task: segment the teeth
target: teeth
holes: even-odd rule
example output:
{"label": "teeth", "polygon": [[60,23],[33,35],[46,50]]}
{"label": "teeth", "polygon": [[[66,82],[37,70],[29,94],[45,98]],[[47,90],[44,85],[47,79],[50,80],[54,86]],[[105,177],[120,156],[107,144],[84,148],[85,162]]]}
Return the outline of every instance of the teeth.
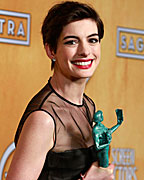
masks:
{"label": "teeth", "polygon": [[91,63],[91,61],[86,61],[88,62],[74,62],[74,64],[84,66],[92,64]]}

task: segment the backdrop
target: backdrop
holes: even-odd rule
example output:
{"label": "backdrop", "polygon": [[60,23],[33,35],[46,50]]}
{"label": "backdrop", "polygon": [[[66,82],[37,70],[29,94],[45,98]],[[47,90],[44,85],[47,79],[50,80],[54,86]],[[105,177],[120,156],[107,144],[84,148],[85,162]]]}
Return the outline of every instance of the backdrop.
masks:
{"label": "backdrop", "polygon": [[[143,0],[81,0],[81,2],[85,2],[91,5],[98,11],[104,22],[105,28],[105,33],[104,38],[101,43],[101,62],[94,75],[87,83],[86,92],[94,101],[98,109],[102,110],[104,114],[104,124],[108,127],[112,126],[116,123],[115,108],[122,108],[124,112],[124,123],[113,135],[113,140],[111,146],[111,154],[110,159],[115,165],[115,179],[128,179],[126,180],[135,179],[143,180],[144,155],[143,150],[144,146],[142,141],[144,134],[143,127],[144,107],[143,109],[144,97],[144,27],[144,18],[143,13],[144,5]],[[56,3],[61,1],[55,0],[13,0],[1,0],[0,3],[0,75],[0,158],[1,162],[0,169],[0,178],[5,179],[6,173],[10,163],[14,147],[12,143],[17,126],[28,102],[47,82],[52,73],[50,66],[50,61],[47,57],[43,47],[41,35],[41,27],[43,20],[46,15],[49,8]]]}

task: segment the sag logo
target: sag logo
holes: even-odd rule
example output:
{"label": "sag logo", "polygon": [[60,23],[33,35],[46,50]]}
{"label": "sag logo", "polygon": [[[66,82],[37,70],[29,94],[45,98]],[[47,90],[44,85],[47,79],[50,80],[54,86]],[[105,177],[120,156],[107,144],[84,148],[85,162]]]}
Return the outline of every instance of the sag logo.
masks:
{"label": "sag logo", "polygon": [[14,142],[10,144],[7,148],[3,154],[3,155],[0,161],[0,180],[5,179],[7,175],[7,171],[5,171],[5,167],[10,156],[15,149],[15,145]]}
{"label": "sag logo", "polygon": [[117,46],[116,55],[121,57],[132,58],[140,59],[144,59],[144,30],[131,29],[129,28],[118,27],[117,30]]}
{"label": "sag logo", "polygon": [[14,12],[2,10],[0,10],[0,42],[5,43],[15,44],[24,45],[29,45],[30,43],[30,14]]}
{"label": "sag logo", "polygon": [[136,173],[137,169],[135,165],[135,150],[133,149],[125,148],[127,149],[119,148],[113,148],[112,150],[112,154],[113,162],[111,162],[115,165],[114,172],[115,180],[137,180],[137,178]]}

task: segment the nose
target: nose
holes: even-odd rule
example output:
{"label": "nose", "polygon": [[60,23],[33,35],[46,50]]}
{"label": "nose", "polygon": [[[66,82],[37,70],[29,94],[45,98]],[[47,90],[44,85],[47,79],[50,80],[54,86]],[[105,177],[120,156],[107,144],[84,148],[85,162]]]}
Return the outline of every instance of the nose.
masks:
{"label": "nose", "polygon": [[78,46],[77,52],[79,56],[83,57],[87,57],[90,53],[90,50],[88,44],[85,42],[80,42]]}

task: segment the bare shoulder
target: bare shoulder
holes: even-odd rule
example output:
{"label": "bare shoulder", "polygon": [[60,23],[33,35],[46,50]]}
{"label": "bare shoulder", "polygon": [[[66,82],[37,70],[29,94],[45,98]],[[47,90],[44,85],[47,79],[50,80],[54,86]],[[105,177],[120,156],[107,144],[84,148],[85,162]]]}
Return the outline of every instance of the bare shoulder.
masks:
{"label": "bare shoulder", "polygon": [[30,140],[35,141],[41,143],[43,142],[47,144],[48,143],[49,148],[48,148],[49,150],[52,146],[54,138],[54,129],[55,127],[53,118],[46,112],[44,111],[39,110],[31,113],[28,117],[24,125],[21,135],[20,140],[25,139],[25,142]]}
{"label": "bare shoulder", "polygon": [[29,115],[23,127],[22,131],[20,135],[16,149],[14,153],[13,159],[9,170],[7,180],[19,180],[19,179],[23,180],[27,180],[36,179],[38,178],[44,164],[46,156],[49,150],[53,147],[54,143],[54,122],[51,116],[47,113],[43,111],[35,111]]}
{"label": "bare shoulder", "polygon": [[39,111],[35,111],[31,113],[28,117],[26,121],[26,124],[29,125],[29,124],[35,126],[37,126],[38,124],[39,128],[43,127],[41,128],[47,128],[49,127],[54,128],[54,121],[51,115],[46,112],[41,110],[37,110]]}

